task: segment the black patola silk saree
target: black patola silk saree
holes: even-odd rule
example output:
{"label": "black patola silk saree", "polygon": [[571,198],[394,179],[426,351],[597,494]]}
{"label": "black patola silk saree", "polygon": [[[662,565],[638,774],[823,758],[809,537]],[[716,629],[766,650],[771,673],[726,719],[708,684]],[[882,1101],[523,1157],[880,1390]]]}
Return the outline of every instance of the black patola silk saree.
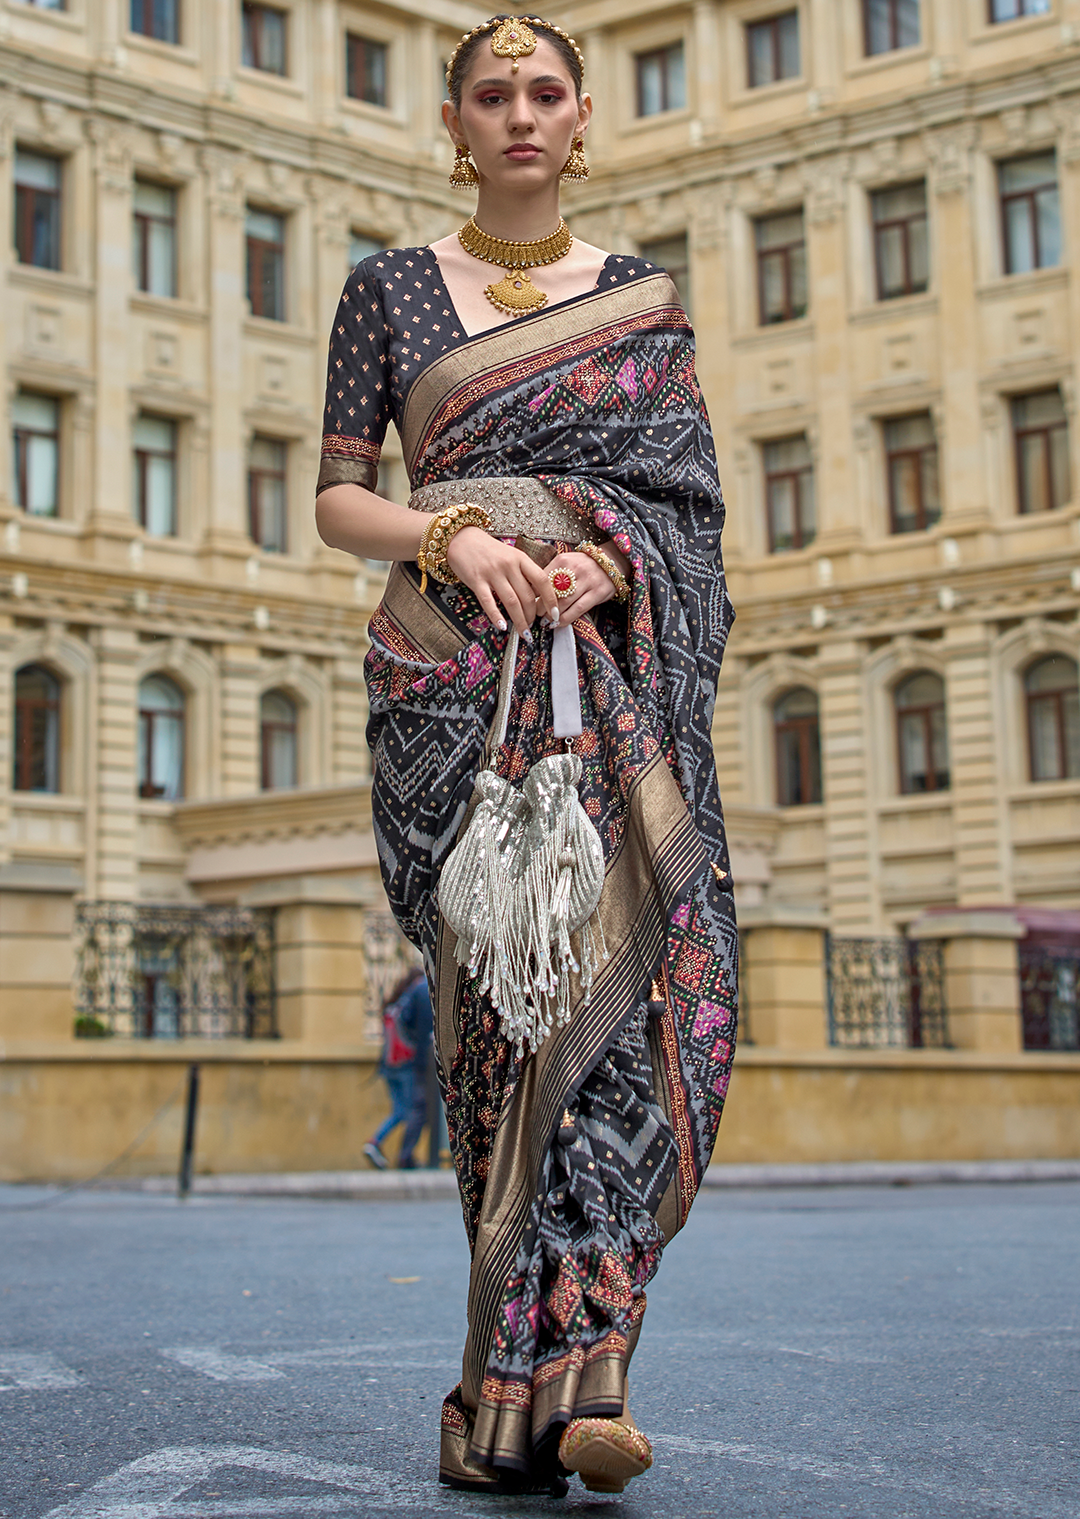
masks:
{"label": "black patola silk saree", "polygon": [[[663,1245],[684,1223],[715,1142],[735,1046],[737,943],[728,857],[710,731],[720,659],[732,617],[719,553],[723,508],[708,420],[696,378],[692,330],[668,276],[638,259],[610,257],[593,292],[470,339],[463,333],[429,248],[374,255],[347,282],[332,338],[322,485],[350,479],[371,486],[386,424],[397,423],[413,490],[439,482],[462,482],[517,476],[541,481],[581,527],[556,544],[613,538],[633,565],[630,603],[608,603],[575,623],[584,732],[573,744],[584,765],[579,795],[603,842],[606,878],[598,910],[608,951],[587,1003],[574,983],[571,1020],[519,1059],[488,1000],[455,958],[453,935],[437,910],[439,871],[461,833],[492,726],[505,634],[493,629],[467,588],[430,583],[422,596],[416,566],[397,563],[370,626],[367,663],[374,822],[385,888],[401,930],[422,951],[433,988],[439,1070],[472,1261],[463,1380],[444,1406],[443,1465],[464,1476],[543,1472],[564,1425],[575,1416],[621,1414],[626,1373]],[[551,635],[535,624],[533,644],[519,646],[506,741],[495,756],[498,772],[520,784],[534,761],[564,747],[553,735],[549,680]]]}

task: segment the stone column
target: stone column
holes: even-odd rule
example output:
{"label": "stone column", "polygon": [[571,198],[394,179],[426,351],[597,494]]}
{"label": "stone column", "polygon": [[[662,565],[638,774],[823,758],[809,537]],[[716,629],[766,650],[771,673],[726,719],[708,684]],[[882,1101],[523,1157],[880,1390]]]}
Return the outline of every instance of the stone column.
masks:
{"label": "stone column", "polygon": [[1027,929],[1009,913],[969,911],[931,915],[916,921],[910,928],[911,938],[944,940],[945,990],[949,1039],[952,1046],[998,1054],[1020,1053],[1023,1049],[1018,944]]}
{"label": "stone column", "polygon": [[132,288],[131,261],[132,139],[129,129],[92,117],[85,126],[94,150],[95,186],[94,225],[94,367],[96,378],[93,467],[81,488],[90,493],[90,502],[74,503],[74,514],[86,522],[92,556],[109,564],[127,564],[130,544],[139,534],[130,497],[130,402],[128,366],[130,293]]}
{"label": "stone column", "polygon": [[825,915],[811,911],[785,910],[774,905],[740,911],[742,962],[740,980],[746,1003],[746,1035],[754,1046],[782,1050],[819,1050],[828,1045],[828,1021],[826,1008]]}
{"label": "stone column", "polygon": [[949,664],[946,685],[951,792],[953,799],[958,902],[962,905],[999,904],[1011,901],[1011,851],[1008,844],[1008,811],[1001,768],[1001,742],[997,727],[998,717],[990,661],[991,629],[981,622],[954,624],[945,629],[944,651]]}
{"label": "stone column", "polygon": [[947,442],[948,466],[942,475],[949,483],[943,505],[943,521],[958,531],[984,524],[988,515],[982,426],[974,355],[980,351],[980,317],[976,301],[977,273],[971,193],[972,185],[971,157],[976,127],[971,121],[927,133],[924,140],[932,165],[929,187],[932,279],[938,291],[939,313],[937,328],[942,390],[941,413],[943,440]]}
{"label": "stone column", "polygon": [[835,154],[814,159],[805,166],[805,223],[810,301],[809,312],[817,339],[814,346],[815,390],[818,399],[817,432],[814,466],[818,524],[817,542],[823,553],[835,553],[856,547],[861,537],[861,510],[853,467],[850,360],[847,297],[847,240],[844,214],[845,184],[849,166],[845,155]]}
{"label": "stone column", "polygon": [[[1080,246],[1080,108],[1073,98],[1060,103],[1057,114],[1060,131],[1058,146],[1059,188],[1064,248],[1071,251]],[[1063,398],[1069,412],[1069,436],[1074,500],[1080,483],[1080,427],[1077,415],[1075,379],[1072,384],[1063,386]],[[1074,352],[1080,340],[1080,280],[1072,276],[1069,283],[1069,317],[1072,339],[1061,345]],[[1080,42],[1080,4],[1076,4],[1076,40]]]}
{"label": "stone column", "polygon": [[[693,102],[697,131],[703,140],[718,131],[722,100],[721,71],[718,7],[715,0],[694,0],[693,13],[693,38],[696,97]],[[696,135],[693,124],[690,131]]]}
{"label": "stone column", "polygon": [[132,901],[137,895],[138,812],[137,807],[137,685],[135,670],[140,651],[134,630],[104,625],[92,636],[98,664],[97,783],[97,880],[89,885],[95,896],[104,900]]}
{"label": "stone column", "polygon": [[219,148],[206,148],[202,156],[208,201],[209,317],[209,371],[205,381],[210,404],[210,488],[203,521],[205,525],[204,551],[246,557],[250,549],[245,528],[245,441],[242,347],[244,322],[247,315],[244,172],[242,155]]}
{"label": "stone column", "polygon": [[55,1041],[73,1038],[74,898],[82,883],[64,867],[27,865],[0,866],[0,1041]]}
{"label": "stone column", "polygon": [[872,834],[868,793],[867,713],[862,676],[863,650],[856,641],[845,640],[821,645],[820,722],[822,753],[823,792],[828,801],[825,810],[826,860],[831,926],[837,934],[867,934],[881,931],[881,919],[876,840]]}
{"label": "stone column", "polygon": [[261,667],[258,648],[253,645],[226,645],[222,650],[219,668],[221,683],[222,764],[215,791],[224,796],[249,795],[259,790],[261,784],[259,703],[258,682]]}

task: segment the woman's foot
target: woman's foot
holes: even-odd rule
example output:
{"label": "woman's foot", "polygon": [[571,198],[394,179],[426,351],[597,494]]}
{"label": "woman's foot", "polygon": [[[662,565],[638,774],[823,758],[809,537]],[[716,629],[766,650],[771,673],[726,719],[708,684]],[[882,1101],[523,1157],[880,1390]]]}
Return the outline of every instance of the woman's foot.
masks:
{"label": "woman's foot", "polygon": [[565,1468],[578,1474],[587,1490],[600,1493],[622,1493],[628,1480],[645,1472],[653,1462],[651,1443],[634,1425],[615,1418],[581,1418],[570,1421],[559,1444],[559,1460]]}
{"label": "woman's foot", "polygon": [[372,1139],[364,1145],[363,1152],[368,1161],[379,1170],[386,1170],[389,1166],[389,1162],[376,1141]]}

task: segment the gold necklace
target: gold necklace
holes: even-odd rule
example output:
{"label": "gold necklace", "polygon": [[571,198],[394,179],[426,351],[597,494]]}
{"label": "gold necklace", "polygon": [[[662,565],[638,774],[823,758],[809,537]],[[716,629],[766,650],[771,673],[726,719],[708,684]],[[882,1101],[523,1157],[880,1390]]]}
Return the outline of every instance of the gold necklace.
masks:
{"label": "gold necklace", "polygon": [[528,270],[550,264],[566,256],[570,251],[573,241],[565,220],[561,218],[557,230],[546,237],[530,241],[511,241],[494,237],[480,229],[473,217],[458,232],[459,240],[467,252],[484,261],[502,268],[505,272],[501,280],[485,287],[485,295],[497,309],[513,317],[539,310],[547,303],[548,295],[533,284]]}

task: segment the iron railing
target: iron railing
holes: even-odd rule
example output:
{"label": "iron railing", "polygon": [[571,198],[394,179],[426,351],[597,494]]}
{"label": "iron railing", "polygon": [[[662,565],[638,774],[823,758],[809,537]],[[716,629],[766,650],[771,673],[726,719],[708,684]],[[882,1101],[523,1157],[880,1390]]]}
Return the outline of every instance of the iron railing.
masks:
{"label": "iron railing", "polygon": [[1080,1050],[1080,949],[1068,951],[1020,943],[1019,956],[1023,1042],[1025,1050]]}
{"label": "iron railing", "polygon": [[944,1047],[948,1045],[948,1024],[944,988],[944,950],[941,941],[917,941],[899,937],[877,938],[848,938],[829,935],[826,940],[826,974],[830,1044],[851,1047]]}
{"label": "iron railing", "polygon": [[274,920],[272,910],[209,905],[167,905],[89,902],[77,907],[76,1033],[87,1037],[114,1035],[139,1038],[268,1038],[277,1036],[274,973]]}

